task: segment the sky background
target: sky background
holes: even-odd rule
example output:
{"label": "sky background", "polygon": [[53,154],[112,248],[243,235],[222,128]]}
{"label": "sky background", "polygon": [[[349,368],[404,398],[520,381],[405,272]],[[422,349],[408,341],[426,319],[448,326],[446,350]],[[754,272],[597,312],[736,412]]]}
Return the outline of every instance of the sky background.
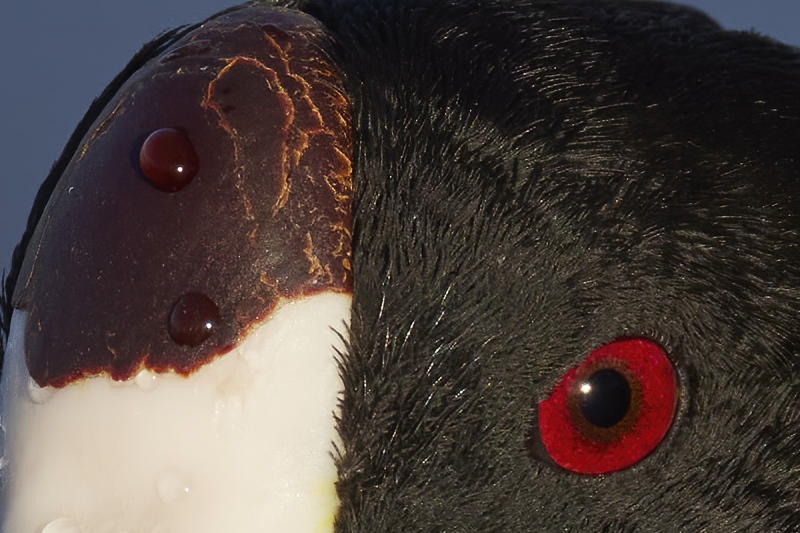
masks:
{"label": "sky background", "polygon": [[[22,234],[35,193],[75,127],[95,96],[99,94],[141,45],[162,31],[179,25],[200,21],[216,12],[240,2],[227,0],[4,0],[0,17],[0,269],[8,270],[13,249]],[[694,0],[681,2],[700,8],[729,28],[754,30],[800,47],[800,0]]]}

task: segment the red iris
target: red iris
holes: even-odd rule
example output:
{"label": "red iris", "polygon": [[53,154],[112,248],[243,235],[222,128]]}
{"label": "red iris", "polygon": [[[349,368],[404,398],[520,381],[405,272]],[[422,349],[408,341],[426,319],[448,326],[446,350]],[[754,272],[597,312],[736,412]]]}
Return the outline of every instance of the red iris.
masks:
{"label": "red iris", "polygon": [[613,472],[635,464],[653,451],[663,439],[670,427],[676,410],[676,381],[673,368],[662,348],[652,341],[641,339],[626,339],[612,342],[595,350],[581,363],[567,372],[547,399],[539,404],[539,427],[542,444],[553,461],[564,469],[580,474],[601,474]]}

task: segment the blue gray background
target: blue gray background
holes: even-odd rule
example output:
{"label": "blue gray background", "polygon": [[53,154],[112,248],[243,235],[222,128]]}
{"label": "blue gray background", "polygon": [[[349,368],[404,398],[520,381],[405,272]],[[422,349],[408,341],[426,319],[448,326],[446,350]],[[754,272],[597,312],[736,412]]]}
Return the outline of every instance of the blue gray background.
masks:
{"label": "blue gray background", "polygon": [[[0,269],[8,269],[13,248],[23,231],[36,190],[90,103],[142,44],[165,29],[201,20],[224,8],[237,4],[236,0],[55,0],[10,0],[3,3],[0,19]],[[800,1],[793,0],[692,0],[684,2],[704,10],[728,28],[753,30],[799,46]]]}

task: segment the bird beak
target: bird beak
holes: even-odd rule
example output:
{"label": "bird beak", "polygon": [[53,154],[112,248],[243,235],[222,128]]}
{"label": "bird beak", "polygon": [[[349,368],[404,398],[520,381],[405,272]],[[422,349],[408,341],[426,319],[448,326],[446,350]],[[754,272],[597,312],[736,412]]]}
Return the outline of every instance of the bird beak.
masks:
{"label": "bird beak", "polygon": [[188,376],[159,374],[143,369],[130,379],[118,382],[106,376],[89,377],[60,388],[37,386],[25,365],[24,344],[27,312],[15,312],[2,378],[2,420],[5,431],[2,469],[5,532],[187,531],[273,531],[305,533],[332,531],[336,508],[334,451],[336,402],[341,388],[336,359],[350,314],[349,295],[324,293],[283,305],[232,350]]}
{"label": "bird beak", "polygon": [[336,354],[343,352],[351,308],[352,138],[350,111],[340,80],[326,52],[331,43],[320,23],[301,13],[251,6],[229,11],[184,34],[159,40],[142,51],[81,124],[64,167],[51,183],[49,199],[30,238],[13,295],[14,314],[2,374],[2,526],[7,533],[270,531],[305,533],[332,531],[336,508],[336,412],[341,388]]}

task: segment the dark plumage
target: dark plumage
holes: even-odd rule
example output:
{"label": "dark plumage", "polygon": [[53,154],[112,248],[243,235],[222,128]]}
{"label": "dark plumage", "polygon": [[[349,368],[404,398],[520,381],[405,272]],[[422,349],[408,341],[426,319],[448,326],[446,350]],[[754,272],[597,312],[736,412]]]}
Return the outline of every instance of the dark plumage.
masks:
{"label": "dark plumage", "polygon": [[[341,449],[337,532],[709,531],[793,531],[800,528],[800,379],[797,372],[800,361],[800,179],[800,51],[754,34],[724,31],[698,11],[663,3],[589,0],[537,1],[318,0],[298,6],[321,21],[336,39],[336,61],[344,74],[356,123],[354,270],[354,308],[349,351],[342,356]],[[595,348],[622,337],[645,337],[664,347],[678,373],[679,405],[670,433],[655,451],[633,467],[604,476],[573,475],[533,452],[538,408],[564,373]],[[77,143],[72,140],[42,189],[6,285],[3,325],[8,328],[11,295],[29,236],[53,186]],[[144,50],[121,76],[125,77],[173,37],[168,35]],[[80,126],[75,139],[82,137],[90,120]]]}

